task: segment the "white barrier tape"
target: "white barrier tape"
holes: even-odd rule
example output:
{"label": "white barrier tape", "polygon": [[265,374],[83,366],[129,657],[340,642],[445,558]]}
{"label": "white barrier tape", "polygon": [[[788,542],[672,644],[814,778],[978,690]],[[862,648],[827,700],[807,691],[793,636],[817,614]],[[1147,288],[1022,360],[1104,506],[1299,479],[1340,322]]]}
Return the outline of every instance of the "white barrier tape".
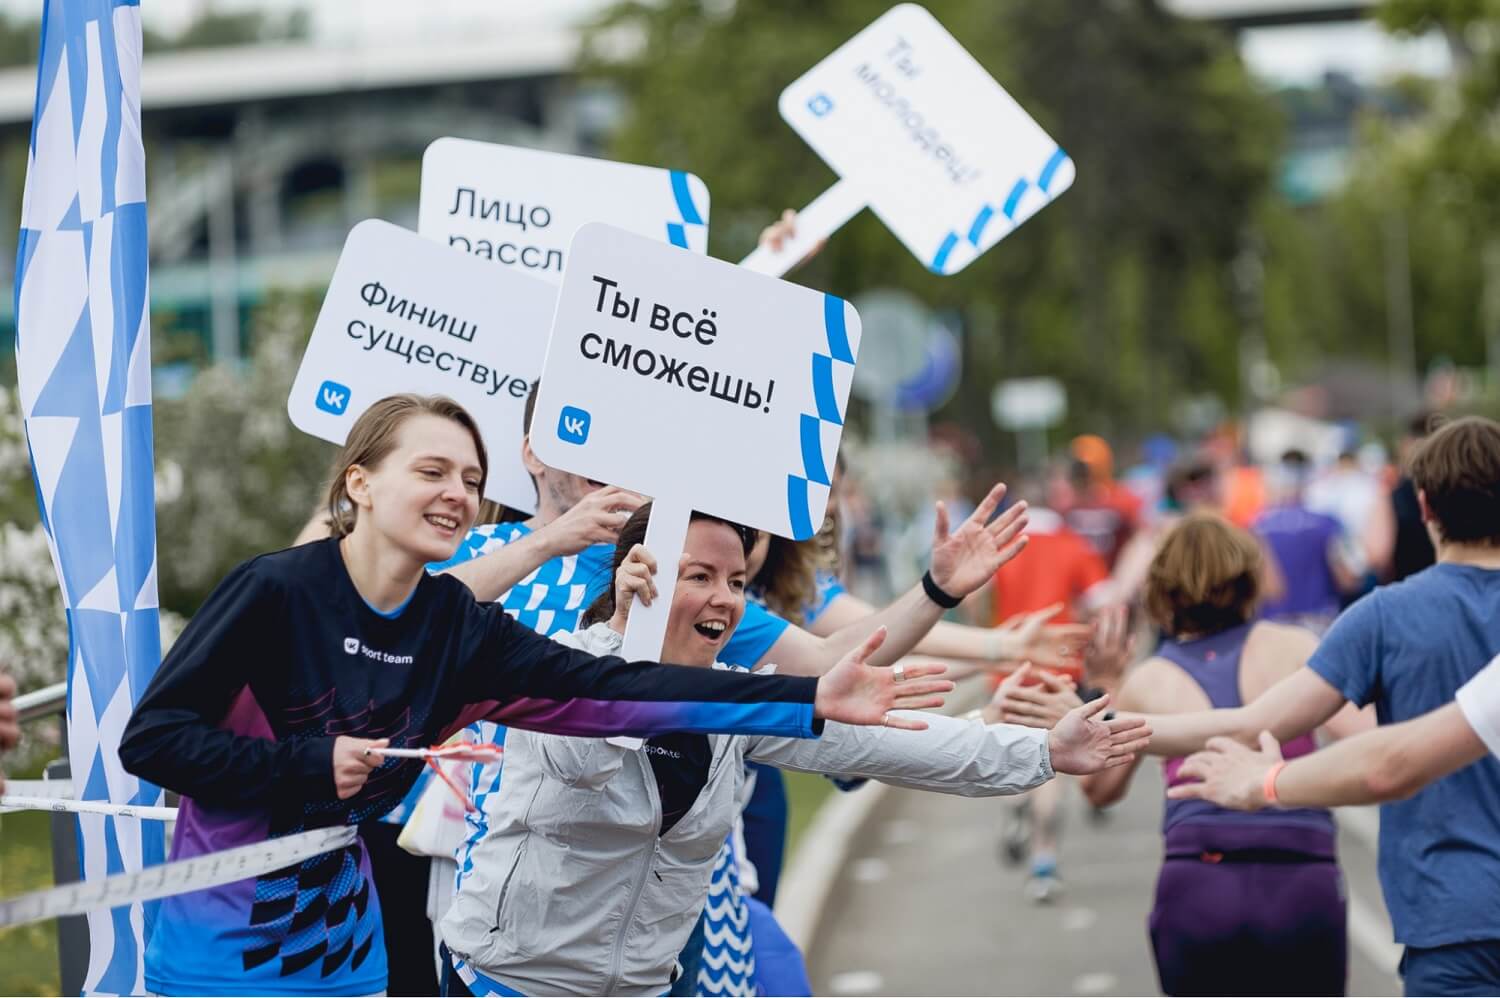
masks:
{"label": "white barrier tape", "polygon": [[498,746],[461,743],[454,745],[428,749],[378,748],[365,748],[364,755],[378,755],[383,757],[427,760],[468,762],[482,764],[498,762],[501,758],[503,750]]}
{"label": "white barrier tape", "polygon": [[178,809],[173,807],[138,805],[125,805],[99,801],[81,801],[64,798],[8,794],[0,794],[0,812],[23,810],[43,810],[78,813],[92,813],[149,820],[176,821]]}
{"label": "white barrier tape", "polygon": [[7,778],[4,782],[4,792],[12,794],[28,796],[71,799],[75,796],[71,779],[59,779],[53,780],[11,779]]}
{"label": "white barrier tape", "polygon": [[188,859],[156,865],[137,872],[119,874],[92,881],[72,883],[0,901],[0,927],[62,917],[156,899],[227,884],[278,870],[316,855],[348,846],[356,839],[357,827],[340,826],[304,832]]}

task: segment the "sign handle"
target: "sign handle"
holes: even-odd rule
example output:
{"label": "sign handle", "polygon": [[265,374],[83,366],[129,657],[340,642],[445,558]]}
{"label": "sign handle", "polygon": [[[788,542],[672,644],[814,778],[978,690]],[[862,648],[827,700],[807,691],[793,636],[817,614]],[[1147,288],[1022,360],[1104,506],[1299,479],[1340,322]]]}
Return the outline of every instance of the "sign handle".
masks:
{"label": "sign handle", "polygon": [[[690,507],[676,504],[672,500],[659,497],[653,499],[644,545],[655,558],[658,567],[654,577],[659,594],[649,607],[636,600],[631,606],[620,653],[628,661],[648,660],[656,662],[660,658],[680,561],[692,512]],[[627,748],[640,748],[641,739],[620,736],[607,739],[610,743]]]}
{"label": "sign handle", "polygon": [[759,246],[739,264],[756,272],[780,278],[806,257],[822,241],[827,239],[867,205],[867,199],[846,179],[840,179],[806,206],[797,216],[796,236],[783,242],[780,252],[773,251],[767,246]]}

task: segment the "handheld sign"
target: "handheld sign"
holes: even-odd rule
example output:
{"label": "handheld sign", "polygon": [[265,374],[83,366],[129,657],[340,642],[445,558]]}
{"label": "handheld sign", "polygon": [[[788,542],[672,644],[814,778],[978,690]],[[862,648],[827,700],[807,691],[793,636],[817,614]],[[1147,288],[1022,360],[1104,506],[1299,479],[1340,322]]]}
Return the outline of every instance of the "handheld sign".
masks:
{"label": "handheld sign", "polygon": [[555,307],[556,289],[523,273],[454,254],[438,244],[384,221],[368,220],[355,225],[346,240],[288,399],[288,411],[294,425],[310,434],[342,445],[354,421],[375,401],[400,391],[449,395],[466,407],[477,421],[493,459],[484,497],[527,512],[535,510],[536,493],[519,459],[525,398],[540,370],[546,346],[544,335]]}
{"label": "handheld sign", "polygon": [[557,283],[562,280],[567,247],[581,224],[600,221],[700,253],[706,252],[710,194],[702,181],[690,173],[449,137],[434,140],[425,151],[422,163],[418,233],[475,256]]}
{"label": "handheld sign", "polygon": [[631,610],[622,653],[629,658],[658,658],[692,509],[794,539],[809,539],[822,524],[860,337],[859,317],[852,306],[840,299],[599,224],[584,225],[572,243],[533,419],[531,446],[546,464],[655,497],[645,543],[658,562],[657,600]]}
{"label": "handheld sign", "polygon": [[946,275],[958,272],[1072,184],[1075,173],[1071,159],[924,7],[903,3],[884,14],[786,88],[779,99],[780,114],[841,178],[798,214],[796,237],[785,241],[779,253],[760,247],[741,264],[763,273],[781,275],[867,205],[932,272]]}

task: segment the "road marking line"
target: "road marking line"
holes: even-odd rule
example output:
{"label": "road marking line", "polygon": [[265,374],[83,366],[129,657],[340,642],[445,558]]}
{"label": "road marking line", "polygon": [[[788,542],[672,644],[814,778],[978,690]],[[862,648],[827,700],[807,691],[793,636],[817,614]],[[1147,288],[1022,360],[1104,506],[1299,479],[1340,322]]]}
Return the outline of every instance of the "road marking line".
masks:
{"label": "road marking line", "polygon": [[870,969],[837,973],[830,978],[829,986],[832,993],[851,995],[870,994],[880,990],[883,984],[883,976],[877,972]]}

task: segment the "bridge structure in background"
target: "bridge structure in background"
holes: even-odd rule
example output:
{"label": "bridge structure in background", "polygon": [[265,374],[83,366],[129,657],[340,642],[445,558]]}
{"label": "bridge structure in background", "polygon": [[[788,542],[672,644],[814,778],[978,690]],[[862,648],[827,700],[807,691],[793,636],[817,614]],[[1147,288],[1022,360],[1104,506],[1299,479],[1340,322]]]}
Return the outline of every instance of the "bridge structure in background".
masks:
{"label": "bridge structure in background", "polygon": [[[296,42],[150,54],[143,65],[142,123],[147,153],[153,311],[171,331],[157,339],[170,355],[170,332],[195,334],[211,360],[238,359],[247,348],[244,320],[249,310],[275,289],[319,290],[327,284],[348,229],[363,218],[378,217],[416,228],[421,153],[434,138],[450,135],[572,152],[597,152],[616,112],[612,98],[575,80],[578,32],[562,24],[438,44],[397,44],[398,39],[338,46]],[[0,341],[10,340],[14,327],[10,289],[20,198],[35,92],[33,67],[0,71],[0,302]]]}
{"label": "bridge structure in background", "polygon": [[[153,313],[158,319],[157,355],[175,372],[157,390],[183,384],[201,360],[235,360],[247,352],[246,316],[275,289],[319,290],[327,284],[347,230],[363,218],[380,217],[415,229],[421,153],[430,141],[444,134],[597,155],[620,110],[617,96],[579,80],[574,71],[580,38],[577,28],[561,15],[543,17],[512,30],[430,39],[370,38],[248,45],[150,54],[143,67],[143,121],[148,167]],[[10,288],[15,236],[35,89],[32,66],[0,71],[0,353],[8,354],[14,321]],[[1232,30],[1349,21],[1368,16],[1375,0],[1160,0],[1171,14],[1216,22]],[[185,335],[200,340],[189,361],[173,365]]]}
{"label": "bridge structure in background", "polygon": [[1234,29],[1243,29],[1336,23],[1360,20],[1369,17],[1378,0],[1162,0],[1162,7],[1179,16],[1217,22]]}

